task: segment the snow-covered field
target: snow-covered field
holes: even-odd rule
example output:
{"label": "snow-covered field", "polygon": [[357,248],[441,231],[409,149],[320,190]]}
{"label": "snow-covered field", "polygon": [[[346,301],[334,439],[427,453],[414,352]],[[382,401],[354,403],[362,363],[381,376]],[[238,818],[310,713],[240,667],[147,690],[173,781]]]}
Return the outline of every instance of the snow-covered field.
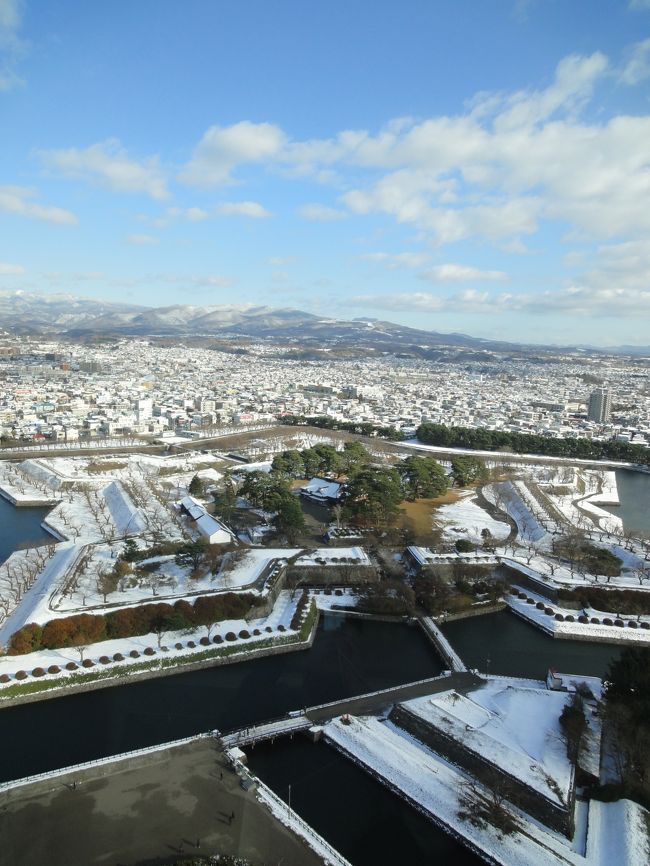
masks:
{"label": "snow-covered field", "polygon": [[494,540],[501,541],[507,538],[510,533],[510,527],[507,523],[493,519],[485,510],[477,504],[476,497],[469,493],[455,502],[443,505],[436,509],[434,516],[434,523],[442,528],[444,537],[450,539],[464,538],[474,543],[480,544],[484,540],[482,533],[486,529]]}
{"label": "snow-covered field", "polygon": [[[577,622],[578,617],[584,612],[565,608],[529,590],[514,586],[513,591],[523,593],[535,603],[529,604],[526,600],[513,595],[507,595],[506,601],[510,608],[520,616],[554,637],[564,637],[615,643],[637,644],[650,645],[650,630],[641,626],[641,622],[650,623],[650,617],[621,617],[624,626]],[[584,613],[590,618],[594,617],[602,620],[606,617],[613,622],[619,620],[619,614],[596,612],[587,609]],[[562,617],[562,621],[554,619],[557,613]],[[537,608],[537,603],[545,605],[543,609]],[[551,614],[546,614],[545,609],[552,610]],[[566,617],[570,617],[575,621],[567,621]],[[636,627],[628,624],[634,622]]]}
{"label": "snow-covered field", "polygon": [[[208,634],[205,626],[196,629],[174,632],[170,631],[162,634],[160,644],[168,648],[164,651],[158,647],[158,635],[154,633],[133,637],[97,642],[85,650],[84,657],[92,660],[97,664],[102,655],[111,659],[110,663],[101,665],[100,670],[114,670],[117,676],[121,667],[130,662],[135,663],[129,653],[136,651],[139,655],[138,662],[150,662],[154,670],[164,660],[191,661],[193,656],[203,653],[210,648],[200,644],[199,640]],[[210,632],[211,639],[219,635],[223,640],[222,647],[241,647],[242,652],[255,648],[255,644],[274,638],[282,642],[298,633],[289,627],[301,594],[293,596],[290,591],[283,591],[279,595],[272,610],[268,616],[247,621],[243,619],[221,621]],[[85,670],[81,668],[75,672],[65,671],[65,665],[70,662],[80,665],[80,653],[74,648],[62,648],[54,650],[43,650],[26,655],[0,656],[0,675],[7,674],[10,678],[8,683],[0,684],[0,699],[3,689],[15,683],[15,672],[22,670],[29,672],[38,667],[46,669],[53,664],[62,668],[60,673],[42,678],[65,678]],[[154,656],[150,659],[143,653],[146,648],[154,649]],[[237,637],[235,641],[226,641],[225,636],[232,631]],[[246,629],[250,634],[250,638],[239,638],[239,632]],[[123,655],[126,661],[114,661],[113,656],[118,653]],[[187,647],[190,641],[196,643],[195,647]],[[260,635],[252,635],[255,629],[260,631]],[[211,649],[216,648],[212,642]]]}
{"label": "snow-covered field", "polygon": [[[518,828],[510,835],[502,835],[492,826],[478,826],[458,814],[463,808],[459,798],[469,777],[456,767],[448,763],[397,727],[373,717],[348,717],[349,725],[338,719],[327,724],[324,729],[325,738],[378,776],[392,789],[403,794],[434,820],[462,837],[476,849],[504,866],[611,866],[647,866],[650,850],[642,808],[628,801],[610,804],[590,802],[589,821],[579,821],[575,839],[570,841],[512,808]],[[589,828],[586,843],[580,832],[587,824]]]}
{"label": "snow-covered field", "polygon": [[495,680],[491,680],[464,696],[454,690],[405,702],[404,707],[436,728],[462,742],[464,747],[497,766],[558,805],[566,805],[572,784],[573,774],[559,725],[559,717],[568,699],[567,693],[517,686]]}

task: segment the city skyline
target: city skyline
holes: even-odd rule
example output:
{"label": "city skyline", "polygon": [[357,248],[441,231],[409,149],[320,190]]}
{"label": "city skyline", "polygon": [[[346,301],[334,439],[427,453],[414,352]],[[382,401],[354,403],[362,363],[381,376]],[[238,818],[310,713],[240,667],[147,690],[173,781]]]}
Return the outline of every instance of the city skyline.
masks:
{"label": "city skyline", "polygon": [[166,4],[100,7],[58,1],[40,9],[30,2],[0,0],[0,113],[5,131],[0,187],[0,290],[58,292],[141,305],[253,303],[295,308],[344,319],[366,315],[424,329],[535,343],[645,344],[648,340],[637,322],[650,311],[650,223],[646,203],[650,174],[650,2],[635,0],[627,4],[530,2],[409,4],[398,13],[390,3],[331,4],[308,11],[292,0],[271,9],[261,2]]}

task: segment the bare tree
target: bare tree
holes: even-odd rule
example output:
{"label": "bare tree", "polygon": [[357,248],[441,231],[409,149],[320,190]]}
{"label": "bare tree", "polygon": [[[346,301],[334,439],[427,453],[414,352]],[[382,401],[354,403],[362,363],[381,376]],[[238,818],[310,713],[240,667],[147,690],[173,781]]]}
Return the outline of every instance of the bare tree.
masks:
{"label": "bare tree", "polygon": [[107,596],[116,590],[118,581],[118,577],[112,569],[104,568],[100,568],[97,573],[96,584],[97,590],[103,597],[104,604],[107,602]]}
{"label": "bare tree", "polygon": [[516,829],[516,821],[508,805],[508,799],[513,796],[512,786],[504,776],[496,770],[490,770],[482,774],[480,783],[474,780],[468,781],[462,786],[459,796],[459,817],[468,820],[478,826],[492,825],[501,833],[507,836]]}

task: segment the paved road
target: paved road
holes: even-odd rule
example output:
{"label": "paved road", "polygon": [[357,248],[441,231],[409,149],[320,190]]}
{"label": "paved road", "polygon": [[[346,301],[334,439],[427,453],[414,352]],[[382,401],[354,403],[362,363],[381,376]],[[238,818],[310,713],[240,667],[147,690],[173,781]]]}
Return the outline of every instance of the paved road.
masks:
{"label": "paved road", "polygon": [[[0,800],[0,866],[145,866],[162,866],[188,855],[222,853],[247,857],[254,863],[281,863],[285,866],[322,866],[322,862],[305,844],[273,819],[268,811],[258,804],[253,794],[240,788],[238,777],[227,766],[213,739],[206,739],[156,754],[140,769],[124,769],[122,764],[111,765],[110,775],[88,779],[70,776],[18,790]],[[231,823],[228,817],[234,811],[235,817]]]}

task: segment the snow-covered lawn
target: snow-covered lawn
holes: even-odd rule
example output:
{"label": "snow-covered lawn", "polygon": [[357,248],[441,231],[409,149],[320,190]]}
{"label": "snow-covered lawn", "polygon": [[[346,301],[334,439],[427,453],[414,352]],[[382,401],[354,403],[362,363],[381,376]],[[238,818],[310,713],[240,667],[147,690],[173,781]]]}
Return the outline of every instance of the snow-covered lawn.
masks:
{"label": "snow-covered lawn", "polygon": [[444,536],[448,539],[464,538],[474,543],[481,543],[483,539],[482,532],[488,530],[492,538],[498,541],[506,539],[510,533],[510,526],[506,523],[494,519],[481,507],[476,503],[476,497],[470,493],[454,502],[440,506],[434,513],[434,522],[443,529]]}
{"label": "snow-covered lawn", "polygon": [[[158,648],[158,635],[154,633],[134,637],[102,641],[88,647],[83,656],[96,662],[104,655],[112,660],[116,653],[122,654],[126,661],[112,661],[108,664],[102,664],[93,670],[114,670],[119,675],[119,669],[130,662],[136,663],[129,655],[133,650],[139,654],[138,662],[150,662],[154,668],[164,660],[173,659],[191,661],[192,657],[211,649],[219,649],[212,642],[209,648],[200,644],[200,639],[207,636],[207,630],[204,626],[197,629],[163,633],[160,643],[168,648],[165,652]],[[247,621],[243,619],[222,621],[211,630],[210,638],[220,636],[224,641],[219,647],[241,647],[242,651],[255,649],[255,645],[273,638],[283,643],[289,637],[295,637],[297,632],[291,629],[290,624],[301,594],[297,593],[293,598],[289,591],[282,591],[268,616]],[[46,669],[53,664],[63,669],[56,677],[66,677],[76,672],[65,671],[65,665],[70,662],[80,665],[80,653],[74,648],[62,648],[54,650],[43,650],[24,655],[0,656],[0,675],[9,674],[10,682],[0,685],[0,699],[2,695],[2,688],[15,684],[15,672],[22,670],[29,672],[38,667]],[[226,641],[225,636],[231,632],[238,636],[235,641]],[[239,638],[239,632],[246,629],[250,634],[250,638]],[[143,653],[146,648],[151,648],[156,652],[151,658]],[[193,641],[197,646],[188,648],[188,641]],[[260,631],[260,635],[252,635],[256,629]],[[82,667],[76,673],[85,672]],[[49,680],[56,675],[48,675]]]}
{"label": "snow-covered lawn", "polygon": [[404,707],[434,727],[462,742],[464,747],[505,771],[556,804],[566,805],[572,784],[573,774],[559,724],[559,717],[568,699],[567,693],[528,687],[524,688],[494,680],[488,682],[464,696],[454,690],[405,702]]}
{"label": "snow-covered lawn", "polygon": [[370,560],[364,549],[355,545],[354,547],[320,548],[312,551],[298,558],[295,562],[295,566],[335,566],[341,564],[343,560],[353,561],[353,564],[362,565],[370,565]]}
{"label": "snow-covered lawn", "polygon": [[545,543],[548,533],[535,516],[534,511],[524,500],[524,493],[525,485],[521,482],[514,482],[506,481],[483,487],[483,493],[486,499],[508,514],[517,524],[518,538],[539,543]]}
{"label": "snow-covered lawn", "polygon": [[586,856],[580,838],[575,844],[512,808],[518,827],[511,835],[501,835],[492,826],[479,827],[458,815],[462,808],[459,797],[469,777],[392,724],[373,717],[349,717],[349,725],[335,719],[323,728],[326,739],[383,779],[389,787],[404,794],[435,821],[447,826],[489,857],[506,866],[554,866],[569,864],[575,866],[647,866],[650,850],[643,809],[627,802],[609,804],[590,803]]}
{"label": "snow-covered lawn", "polygon": [[353,608],[357,606],[359,598],[357,593],[346,588],[337,589],[333,588],[329,595],[319,590],[315,590],[310,591],[310,597],[314,599],[319,610],[327,612],[332,610],[338,607]]}
{"label": "snow-covered lawn", "polygon": [[[639,627],[640,622],[650,622],[650,617],[621,616],[624,626],[576,622],[582,612],[565,608],[529,590],[514,586],[513,591],[523,593],[535,603],[529,604],[527,600],[509,594],[505,599],[509,607],[519,615],[554,637],[576,638],[601,642],[650,645],[650,629]],[[585,615],[598,618],[607,617],[613,622],[619,618],[617,613],[604,614],[593,612]],[[628,622],[637,622],[637,627],[629,627]],[[562,616],[563,621],[555,620],[555,614]],[[537,603],[544,604],[544,609],[537,608]],[[566,621],[566,617],[572,617],[575,621]],[[552,614],[545,614],[546,609],[552,610]]]}

